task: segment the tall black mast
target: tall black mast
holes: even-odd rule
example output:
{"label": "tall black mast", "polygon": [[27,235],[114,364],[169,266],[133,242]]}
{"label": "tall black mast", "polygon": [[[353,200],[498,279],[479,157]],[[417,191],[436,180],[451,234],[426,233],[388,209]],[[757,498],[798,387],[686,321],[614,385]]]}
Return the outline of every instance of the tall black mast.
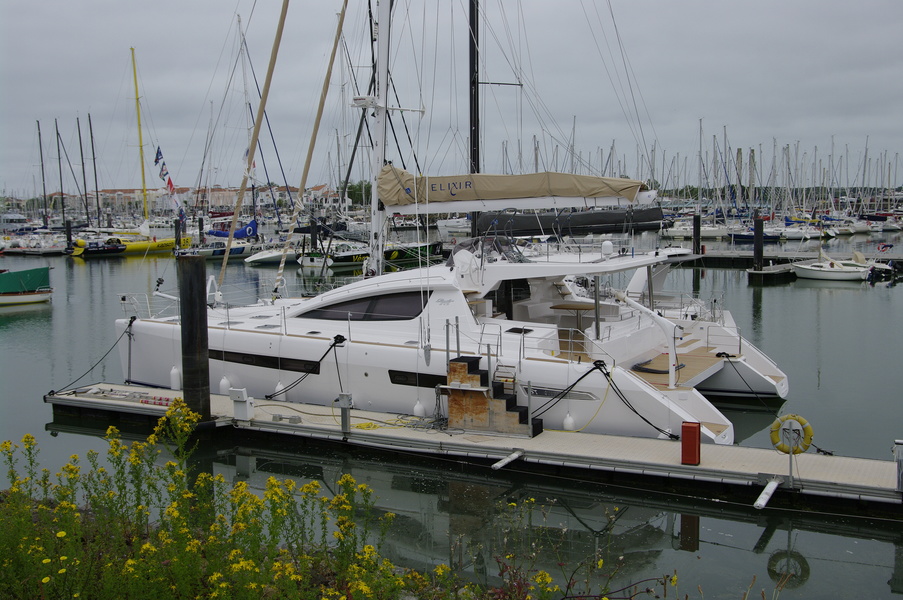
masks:
{"label": "tall black mast", "polygon": [[91,219],[88,199],[87,196],[87,187],[85,165],[82,138],[79,119],[77,117],[77,126],[80,151],[80,156],[84,190],[83,201],[86,217],[86,221],[89,226],[91,225]]}
{"label": "tall black mast", "polygon": [[91,117],[89,112],[88,119],[91,147],[95,189],[95,195],[97,214],[97,221],[98,227],[102,227],[102,216],[99,195],[99,191],[96,164],[96,157]]}
{"label": "tall black mast", "polygon": [[[470,84],[469,89],[470,105],[470,173],[480,173],[479,98],[479,23],[478,8],[479,0],[470,0],[470,7],[469,22],[470,27],[469,54]],[[475,238],[478,234],[477,222],[479,213],[474,211],[471,215],[471,236]]]}
{"label": "tall black mast", "polygon": [[479,32],[478,6],[479,0],[471,0],[469,17],[470,27],[469,59],[470,81],[470,173],[480,173],[479,122]]}
{"label": "tall black mast", "polygon": [[[57,144],[60,187],[60,196],[62,220],[64,225],[66,224],[65,203],[65,199],[63,191],[63,180],[61,164],[61,158],[60,137],[58,129],[58,122],[55,118],[55,132]],[[70,240],[67,240],[68,243]]]}
{"label": "tall black mast", "polygon": [[42,222],[44,227],[48,229],[49,223],[49,215],[47,201],[47,197],[45,175],[43,151],[40,126],[40,122],[36,120],[39,145],[39,149],[41,166],[42,188],[43,206],[43,217]]}

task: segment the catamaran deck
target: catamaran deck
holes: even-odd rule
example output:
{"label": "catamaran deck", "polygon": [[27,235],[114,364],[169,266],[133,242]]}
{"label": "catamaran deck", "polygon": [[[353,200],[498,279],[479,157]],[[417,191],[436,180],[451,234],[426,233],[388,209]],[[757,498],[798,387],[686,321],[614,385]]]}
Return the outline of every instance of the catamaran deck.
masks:
{"label": "catamaran deck", "polygon": [[[351,409],[344,427],[339,406],[322,406],[255,399],[245,419],[235,419],[235,404],[229,396],[211,394],[211,411],[215,424],[245,430],[336,441],[389,450],[450,455],[489,460],[518,460],[546,465],[700,482],[759,488],[776,478],[782,481],[782,489],[790,489],[789,456],[774,450],[702,444],[700,465],[682,465],[682,444],[674,441],[546,430],[534,437],[505,435],[436,428],[427,417],[397,416]],[[894,461],[828,456],[810,452],[794,456],[792,486],[800,494],[846,500],[897,505],[903,504],[899,471]],[[183,396],[183,391],[99,383],[74,390],[45,396],[44,401],[56,406],[158,417],[163,415],[174,398]]]}

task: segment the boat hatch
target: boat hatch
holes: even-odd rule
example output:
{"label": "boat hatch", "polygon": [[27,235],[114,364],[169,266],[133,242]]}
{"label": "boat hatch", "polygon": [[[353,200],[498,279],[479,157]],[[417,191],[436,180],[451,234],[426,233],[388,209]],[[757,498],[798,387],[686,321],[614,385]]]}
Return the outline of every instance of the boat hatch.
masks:
{"label": "boat hatch", "polygon": [[506,329],[506,333],[510,333],[515,334],[524,335],[528,334],[534,330],[528,328],[514,327],[507,330]]}

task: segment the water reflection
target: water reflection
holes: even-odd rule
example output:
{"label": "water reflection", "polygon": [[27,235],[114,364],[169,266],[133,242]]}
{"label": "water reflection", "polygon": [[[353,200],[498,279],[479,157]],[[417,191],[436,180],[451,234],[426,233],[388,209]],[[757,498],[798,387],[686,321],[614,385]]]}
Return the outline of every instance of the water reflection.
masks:
{"label": "water reflection", "polygon": [[52,308],[51,304],[47,302],[42,303],[0,306],[0,330],[50,319],[52,315]]}
{"label": "water reflection", "polygon": [[[578,478],[532,473],[516,463],[502,471],[439,457],[380,452],[343,445],[218,431],[199,454],[200,465],[233,483],[245,481],[262,495],[268,477],[289,478],[301,484],[316,480],[329,493],[335,493],[337,480],[345,473],[374,489],[378,510],[397,514],[382,553],[397,565],[426,570],[441,564],[451,565],[468,579],[499,584],[499,561],[512,552],[522,557],[537,552],[532,568],[548,570],[558,583],[563,581],[562,562],[567,570],[601,557],[609,567],[623,565],[611,582],[613,588],[676,571],[685,590],[699,585],[707,597],[722,597],[732,591],[745,590],[754,576],[757,582],[752,592],[783,586],[780,598],[845,597],[882,597],[903,592],[903,522],[853,518],[807,511],[755,510],[749,505],[728,500],[718,501],[599,482],[591,473]],[[104,424],[57,415],[47,428],[57,433],[102,436]],[[136,437],[143,435],[139,428],[131,432]]]}

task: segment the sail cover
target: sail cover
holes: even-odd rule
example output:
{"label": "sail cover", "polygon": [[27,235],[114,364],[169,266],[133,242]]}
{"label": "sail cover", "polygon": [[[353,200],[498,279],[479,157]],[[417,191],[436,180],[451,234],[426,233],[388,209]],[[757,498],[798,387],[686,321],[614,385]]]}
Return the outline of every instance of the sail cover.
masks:
{"label": "sail cover", "polygon": [[470,174],[434,177],[417,177],[388,163],[381,171],[378,178],[378,197],[389,210],[400,213],[421,212],[451,212],[477,210],[496,210],[506,207],[529,208],[583,207],[630,205],[650,203],[655,197],[655,192],[649,192],[643,182],[624,178],[608,178],[551,172],[546,172],[518,175]]}

